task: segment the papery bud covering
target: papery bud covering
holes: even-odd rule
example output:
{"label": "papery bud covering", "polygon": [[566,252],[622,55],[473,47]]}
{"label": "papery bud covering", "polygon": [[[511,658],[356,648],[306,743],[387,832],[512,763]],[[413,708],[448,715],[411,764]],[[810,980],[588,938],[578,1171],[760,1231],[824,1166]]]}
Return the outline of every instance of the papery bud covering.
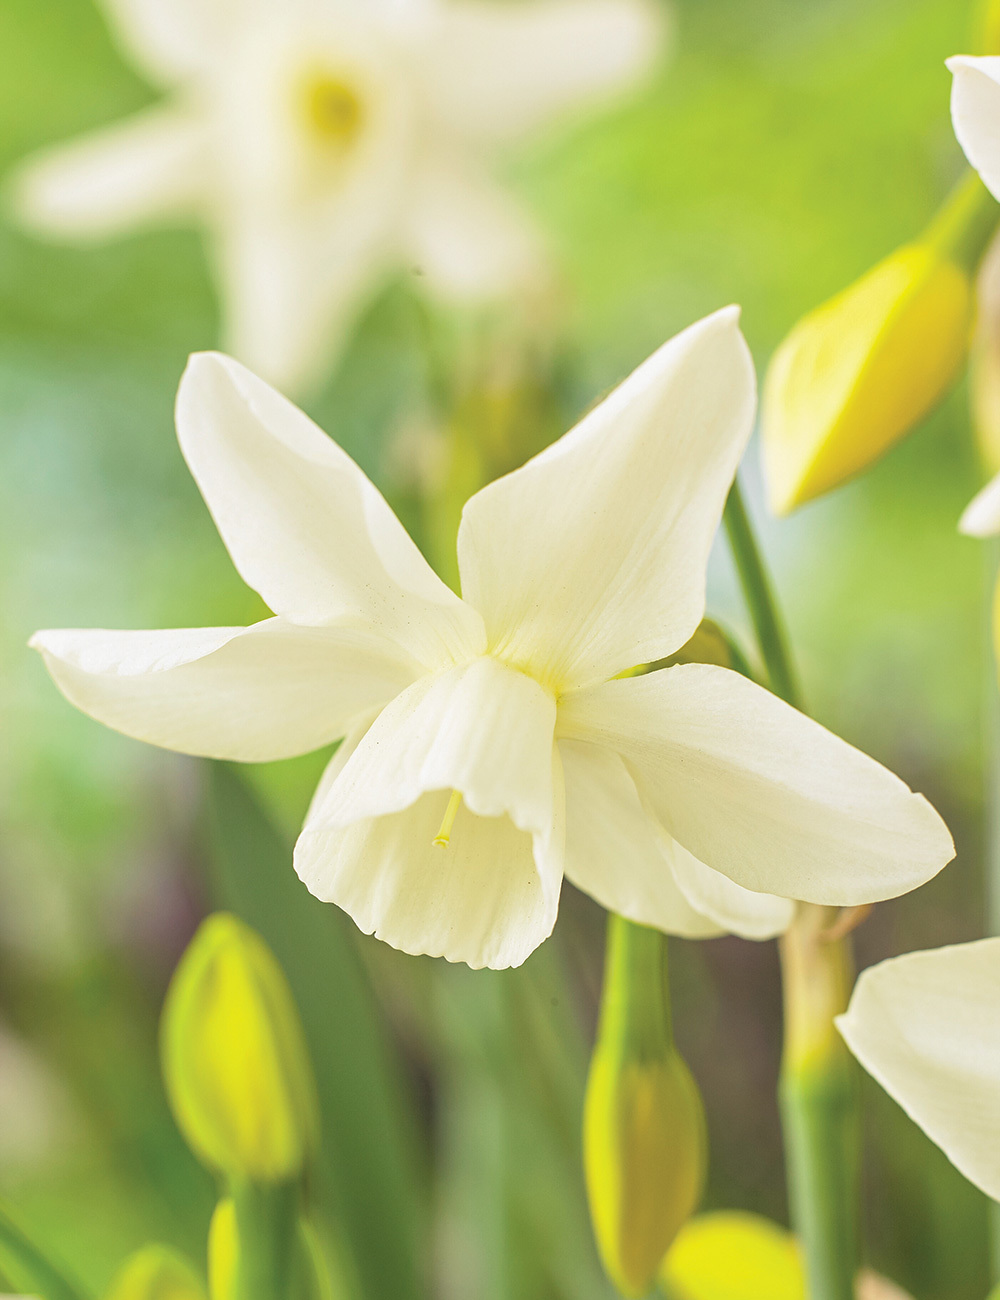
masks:
{"label": "papery bud covering", "polygon": [[175,1118],[190,1146],[204,1162],[231,1177],[262,1183],[280,1182],[298,1177],[318,1138],[318,1103],[303,1031],[286,979],[273,955],[258,935],[231,915],[217,914],[204,922],[181,961],[168,992],[162,1023],[163,1074]]}
{"label": "papery bud covering", "polygon": [[663,935],[612,916],[600,1029],[590,1067],[584,1110],[584,1158],[588,1194],[595,1235],[606,1272],[625,1296],[643,1296],[651,1289],[668,1247],[700,1199],[705,1173],[705,1125],[701,1100],[692,1076],[673,1045],[666,1006],[662,960]]}
{"label": "papery bud covering", "polygon": [[203,1283],[189,1263],[170,1248],[156,1244],[150,1244],[133,1254],[117,1273],[104,1300],[205,1300],[206,1293]]}

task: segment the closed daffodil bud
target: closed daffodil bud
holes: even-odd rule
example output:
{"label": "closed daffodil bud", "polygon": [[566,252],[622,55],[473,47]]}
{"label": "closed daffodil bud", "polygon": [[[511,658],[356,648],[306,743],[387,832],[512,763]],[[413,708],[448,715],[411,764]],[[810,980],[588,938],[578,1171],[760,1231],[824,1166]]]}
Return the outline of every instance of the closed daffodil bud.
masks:
{"label": "closed daffodil bud", "polygon": [[975,34],[979,51],[985,55],[1000,55],[1000,0],[981,0],[978,28]]}
{"label": "closed daffodil bud", "polygon": [[261,938],[233,916],[218,913],[204,922],[181,961],[169,989],[160,1030],[164,1078],[175,1118],[188,1143],[202,1161],[232,1178],[263,1184],[284,1182],[298,1177],[318,1137],[318,1111],[315,1086],[302,1028],[285,975]]}
{"label": "closed daffodil bud", "polygon": [[173,1250],[157,1244],[151,1244],[139,1250],[128,1259],[114,1278],[104,1300],[205,1300],[205,1287],[191,1266]]}
{"label": "closed daffodil bud", "polygon": [[[241,1257],[238,1207],[233,1199],[226,1198],[217,1205],[210,1226],[208,1248],[210,1300],[244,1300],[248,1292],[255,1294],[258,1288],[248,1285],[245,1276],[241,1277],[241,1268],[246,1268],[246,1259]],[[337,1294],[315,1233],[307,1222],[300,1219],[295,1230],[293,1250],[287,1281],[283,1287],[282,1300],[336,1300]]]}
{"label": "closed daffodil bud", "polygon": [[969,350],[975,309],[973,272],[995,227],[1000,210],[978,178],[971,174],[921,238],[898,249],[852,285],[802,319],[776,351],[765,380],[762,405],[763,452],[770,504],[781,515],[836,487],[873,464],[945,396],[959,376]]}
{"label": "closed daffodil bud", "polygon": [[723,1211],[695,1217],[682,1228],[664,1262],[660,1280],[671,1300],[785,1300],[807,1300],[806,1276],[799,1246],[792,1234],[764,1218],[750,1213]]}
{"label": "closed daffodil bud", "polygon": [[969,381],[969,398],[973,429],[979,453],[984,466],[990,475],[1000,472],[1000,241],[994,241],[981,266],[977,279],[977,322],[970,358]]}
{"label": "closed daffodil bud", "polygon": [[670,1244],[697,1204],[703,1188],[706,1158],[705,1124],[701,1100],[693,1078],[673,1045],[666,997],[663,934],[612,915],[609,919],[608,951],[599,1032],[589,1072],[584,1111],[584,1155],[587,1189],[596,1239],[606,1272],[623,1295],[638,1298],[651,1290]]}

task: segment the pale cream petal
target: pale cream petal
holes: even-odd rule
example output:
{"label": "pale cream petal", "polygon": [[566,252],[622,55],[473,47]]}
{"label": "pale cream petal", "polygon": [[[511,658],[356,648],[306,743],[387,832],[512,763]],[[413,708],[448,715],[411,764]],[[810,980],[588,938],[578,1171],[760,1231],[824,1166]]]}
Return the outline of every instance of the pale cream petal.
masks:
{"label": "pale cream petal", "polygon": [[712,666],[690,663],[634,678],[611,681],[560,700],[558,735],[610,745],[624,757],[644,801],[672,837],[702,862],[749,890],[824,904],[850,906],[897,896],[929,880],[955,855],[948,828],[928,802],[882,766],[740,674]]}
{"label": "pale cream petal", "polygon": [[563,438],[520,469],[483,489],[464,508],[458,543],[463,595],[485,618],[491,648],[560,691],[603,680],[628,667],[670,655],[692,635],[703,615],[708,555],[728,491],[753,424],[755,380],[751,357],[738,327],[738,312],[731,307],[703,320],[666,344]]}
{"label": "pale cream petal", "polygon": [[963,1174],[991,1197],[1000,1200],[1000,983],[1000,939],[994,938],[890,959],[862,973],[846,1013],[837,1020],[838,1028],[861,1063],[941,1148]]}
{"label": "pale cream petal", "polygon": [[978,172],[984,183],[996,197],[1000,198],[1000,56],[980,57],[958,56],[948,60],[947,65],[953,74],[951,109],[955,133],[970,163]]}
{"label": "pale cream petal", "polygon": [[[127,56],[136,61],[154,81],[169,84],[185,81],[211,70],[239,36],[267,13],[267,0],[100,0],[113,35]],[[295,4],[299,0],[282,0],[283,5]]]}
{"label": "pale cream petal", "polygon": [[18,168],[7,183],[8,200],[20,223],[47,236],[79,240],[102,239],[150,223],[189,218],[196,215],[207,191],[206,130],[197,117],[181,110],[156,108],[132,117],[124,123],[92,133],[71,144],[49,148],[34,155]]}
{"label": "pale cream petal", "polygon": [[993,479],[979,492],[966,509],[961,518],[959,526],[961,532],[971,536],[986,537],[1000,533],[1000,474]]}
{"label": "pale cream petal", "polygon": [[409,240],[416,268],[439,294],[459,300],[517,295],[543,280],[546,273],[546,259],[539,234],[517,203],[467,160],[444,154],[428,159],[417,178],[415,194],[408,203]]}
{"label": "pale cream petal", "polygon": [[795,905],[791,900],[742,888],[725,875],[707,866],[673,841],[672,866],[677,885],[692,906],[727,931],[751,940],[767,940],[785,932],[794,917]]}
{"label": "pale cream petal", "polygon": [[663,47],[664,18],[652,5],[638,0],[544,0],[520,6],[479,0],[474,3],[443,6],[439,22],[429,30],[425,58],[427,86],[439,116],[451,131],[480,139],[508,139],[532,130],[554,117],[581,108],[635,85],[649,70]]}
{"label": "pale cream petal", "polygon": [[41,652],[57,685],[74,705],[103,723],[130,736],[184,753],[244,761],[277,759],[308,752],[344,735],[356,722],[406,688],[420,672],[419,667],[388,642],[353,628],[305,628],[274,619],[246,628],[218,628],[153,631],[61,630],[38,632],[30,643]]}
{"label": "pale cream petal", "polygon": [[[517,966],[550,932],[556,916],[562,876],[564,833],[562,773],[553,741],[555,702],[532,680],[485,658],[415,683],[381,713],[355,748],[328,770],[295,851],[296,870],[312,893],[347,910],[361,928],[405,951],[443,956],[475,966]],[[446,848],[433,844],[455,790],[462,798]]]}
{"label": "pale cream petal", "polygon": [[671,863],[662,848],[648,814],[643,810],[633,781],[620,757],[609,748],[575,741],[559,741],[559,750],[564,772],[566,797],[566,878],[606,908],[640,924],[652,926],[670,934],[694,938],[712,937],[724,933],[721,927],[691,905],[675,881]]}
{"label": "pale cream petal", "polygon": [[349,457],[296,407],[236,362],[217,354],[198,354],[191,359],[178,394],[177,427],[182,450],[240,573],[274,611],[297,622],[319,624],[337,619],[352,620],[403,648],[430,669],[476,654],[483,646],[482,620],[436,577],[378,491]]}

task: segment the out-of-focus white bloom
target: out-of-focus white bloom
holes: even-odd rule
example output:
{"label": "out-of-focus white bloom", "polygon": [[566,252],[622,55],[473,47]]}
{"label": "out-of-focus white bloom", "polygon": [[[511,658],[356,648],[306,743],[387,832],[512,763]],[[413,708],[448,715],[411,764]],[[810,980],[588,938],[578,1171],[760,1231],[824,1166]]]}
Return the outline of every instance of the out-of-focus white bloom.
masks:
{"label": "out-of-focus white bloom", "polygon": [[793,898],[833,905],[861,904],[910,890],[934,875],[954,855],[950,834],[932,807],[887,770],[733,670],[696,663],[620,678],[628,668],[670,656],[692,636],[704,613],[708,553],[754,417],[755,375],[734,308],[707,318],[666,344],[567,435],[518,470],[478,492],[465,506],[458,541],[462,599],[433,574],[379,493],[349,458],[296,408],[232,360],[213,354],[194,356],[181,385],[177,410],[180,444],[239,571],[277,615],[252,627],[151,632],[48,631],[33,638],[60,687],[76,706],[129,735],[184,752],[243,760],[286,758],[347,736],[320,784],[295,851],[296,868],[313,893],[346,909],[361,928],[405,950],[495,967],[519,964],[552,931],[564,874],[611,910],[669,932],[774,934],[789,923]]}
{"label": "out-of-focus white bloom", "polygon": [[836,1021],[854,1055],[971,1182],[996,1200],[1000,1200],[1000,1029],[1000,939],[992,938],[971,943],[912,953],[882,963],[862,973],[846,1013]]}
{"label": "out-of-focus white bloom", "polygon": [[502,294],[534,281],[543,262],[534,228],[484,169],[494,150],[559,114],[631,85],[656,57],[661,25],[649,0],[548,0],[519,4],[481,0],[103,0],[124,50],[170,97],[137,117],[32,159],[14,180],[14,200],[24,222],[49,235],[100,239],[151,221],[198,219],[207,226],[224,302],[227,348],[270,381],[293,388],[316,377],[359,310],[392,270],[413,265],[437,291],[461,299]]}
{"label": "out-of-focus white bloom", "polygon": [[951,104],[952,120],[956,136],[969,161],[993,195],[1000,201],[1000,56],[956,56],[946,61],[953,75]]}

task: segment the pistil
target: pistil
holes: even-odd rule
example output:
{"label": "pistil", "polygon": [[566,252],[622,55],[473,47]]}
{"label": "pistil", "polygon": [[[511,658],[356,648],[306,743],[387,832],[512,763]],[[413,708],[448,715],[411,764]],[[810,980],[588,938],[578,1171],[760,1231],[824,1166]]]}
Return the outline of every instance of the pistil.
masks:
{"label": "pistil", "polygon": [[450,836],[462,799],[461,793],[453,789],[440,827],[432,842],[435,847],[447,848],[450,841]]}

